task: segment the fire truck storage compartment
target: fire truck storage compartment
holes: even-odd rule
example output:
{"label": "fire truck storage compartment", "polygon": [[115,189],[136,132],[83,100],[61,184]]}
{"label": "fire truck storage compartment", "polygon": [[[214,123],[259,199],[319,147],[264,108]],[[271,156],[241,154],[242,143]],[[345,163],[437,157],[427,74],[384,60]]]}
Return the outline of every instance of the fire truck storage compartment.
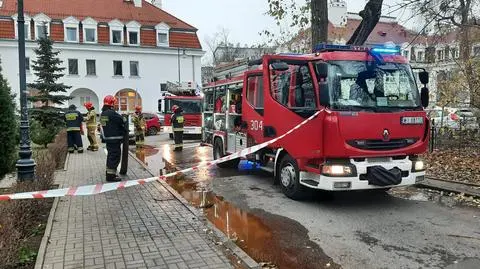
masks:
{"label": "fire truck storage compartment", "polygon": [[243,133],[238,132],[236,133],[230,133],[228,134],[227,147],[227,151],[230,152],[237,152],[247,148],[247,138],[245,134]]}

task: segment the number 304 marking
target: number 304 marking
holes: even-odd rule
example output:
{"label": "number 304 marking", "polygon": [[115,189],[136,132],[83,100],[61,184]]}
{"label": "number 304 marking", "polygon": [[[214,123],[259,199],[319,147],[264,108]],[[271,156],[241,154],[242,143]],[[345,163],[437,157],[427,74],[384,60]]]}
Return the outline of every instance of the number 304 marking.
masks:
{"label": "number 304 marking", "polygon": [[251,130],[257,131],[258,130],[263,130],[263,121],[253,120],[251,120]]}

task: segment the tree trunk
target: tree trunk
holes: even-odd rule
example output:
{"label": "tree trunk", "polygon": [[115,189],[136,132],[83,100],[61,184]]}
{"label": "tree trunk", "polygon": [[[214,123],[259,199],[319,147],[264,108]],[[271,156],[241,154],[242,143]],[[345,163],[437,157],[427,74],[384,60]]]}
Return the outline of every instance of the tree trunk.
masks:
{"label": "tree trunk", "polygon": [[328,43],[328,0],[311,0],[311,15],[312,15],[311,19],[312,27],[311,26],[312,34],[312,40],[311,45],[313,51],[315,48],[315,46],[321,43]]}
{"label": "tree trunk", "polygon": [[470,98],[470,105],[473,106],[478,107],[476,95],[476,79],[473,65],[471,60],[471,56],[472,42],[470,34],[469,18],[469,14],[471,6],[471,0],[464,1],[460,1],[461,22],[462,27],[460,33],[460,50],[461,60],[464,64],[464,69],[466,80],[468,87]]}
{"label": "tree trunk", "polygon": [[357,45],[363,45],[372,31],[375,27],[379,20],[381,15],[381,11],[383,0],[369,0],[365,6],[364,10],[358,14],[362,17],[362,21],[355,31],[350,39],[346,44]]}

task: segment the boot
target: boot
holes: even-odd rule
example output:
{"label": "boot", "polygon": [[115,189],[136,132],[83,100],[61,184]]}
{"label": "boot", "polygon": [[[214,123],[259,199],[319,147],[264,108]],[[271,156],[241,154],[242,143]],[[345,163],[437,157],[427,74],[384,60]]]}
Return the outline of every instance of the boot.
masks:
{"label": "boot", "polygon": [[109,182],[120,182],[122,179],[117,176],[118,175],[112,174],[106,174],[106,181]]}
{"label": "boot", "polygon": [[87,151],[92,151],[93,150],[92,146],[88,146],[87,149]]}

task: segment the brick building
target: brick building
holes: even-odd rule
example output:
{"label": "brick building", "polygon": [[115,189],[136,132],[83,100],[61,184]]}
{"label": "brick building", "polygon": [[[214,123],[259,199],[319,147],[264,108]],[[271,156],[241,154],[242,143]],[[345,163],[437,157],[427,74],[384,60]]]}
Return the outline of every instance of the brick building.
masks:
{"label": "brick building", "polygon": [[[142,105],[146,111],[156,112],[160,89],[168,82],[191,81],[201,83],[201,58],[204,54],[199,41],[196,28],[161,9],[161,1],[129,0],[36,0],[25,2],[25,21],[27,69],[27,83],[33,82],[35,78],[31,67],[36,56],[32,50],[38,46],[35,40],[47,34],[54,40],[54,49],[61,51],[59,55],[66,70],[61,82],[73,87],[67,92],[73,98],[70,102],[83,109],[82,103],[90,100],[99,110],[104,96],[111,94],[118,96],[120,111],[133,111],[135,105]],[[14,92],[18,93],[19,84],[18,79],[17,0],[2,0],[0,6],[0,54],[4,74],[9,81]]]}

